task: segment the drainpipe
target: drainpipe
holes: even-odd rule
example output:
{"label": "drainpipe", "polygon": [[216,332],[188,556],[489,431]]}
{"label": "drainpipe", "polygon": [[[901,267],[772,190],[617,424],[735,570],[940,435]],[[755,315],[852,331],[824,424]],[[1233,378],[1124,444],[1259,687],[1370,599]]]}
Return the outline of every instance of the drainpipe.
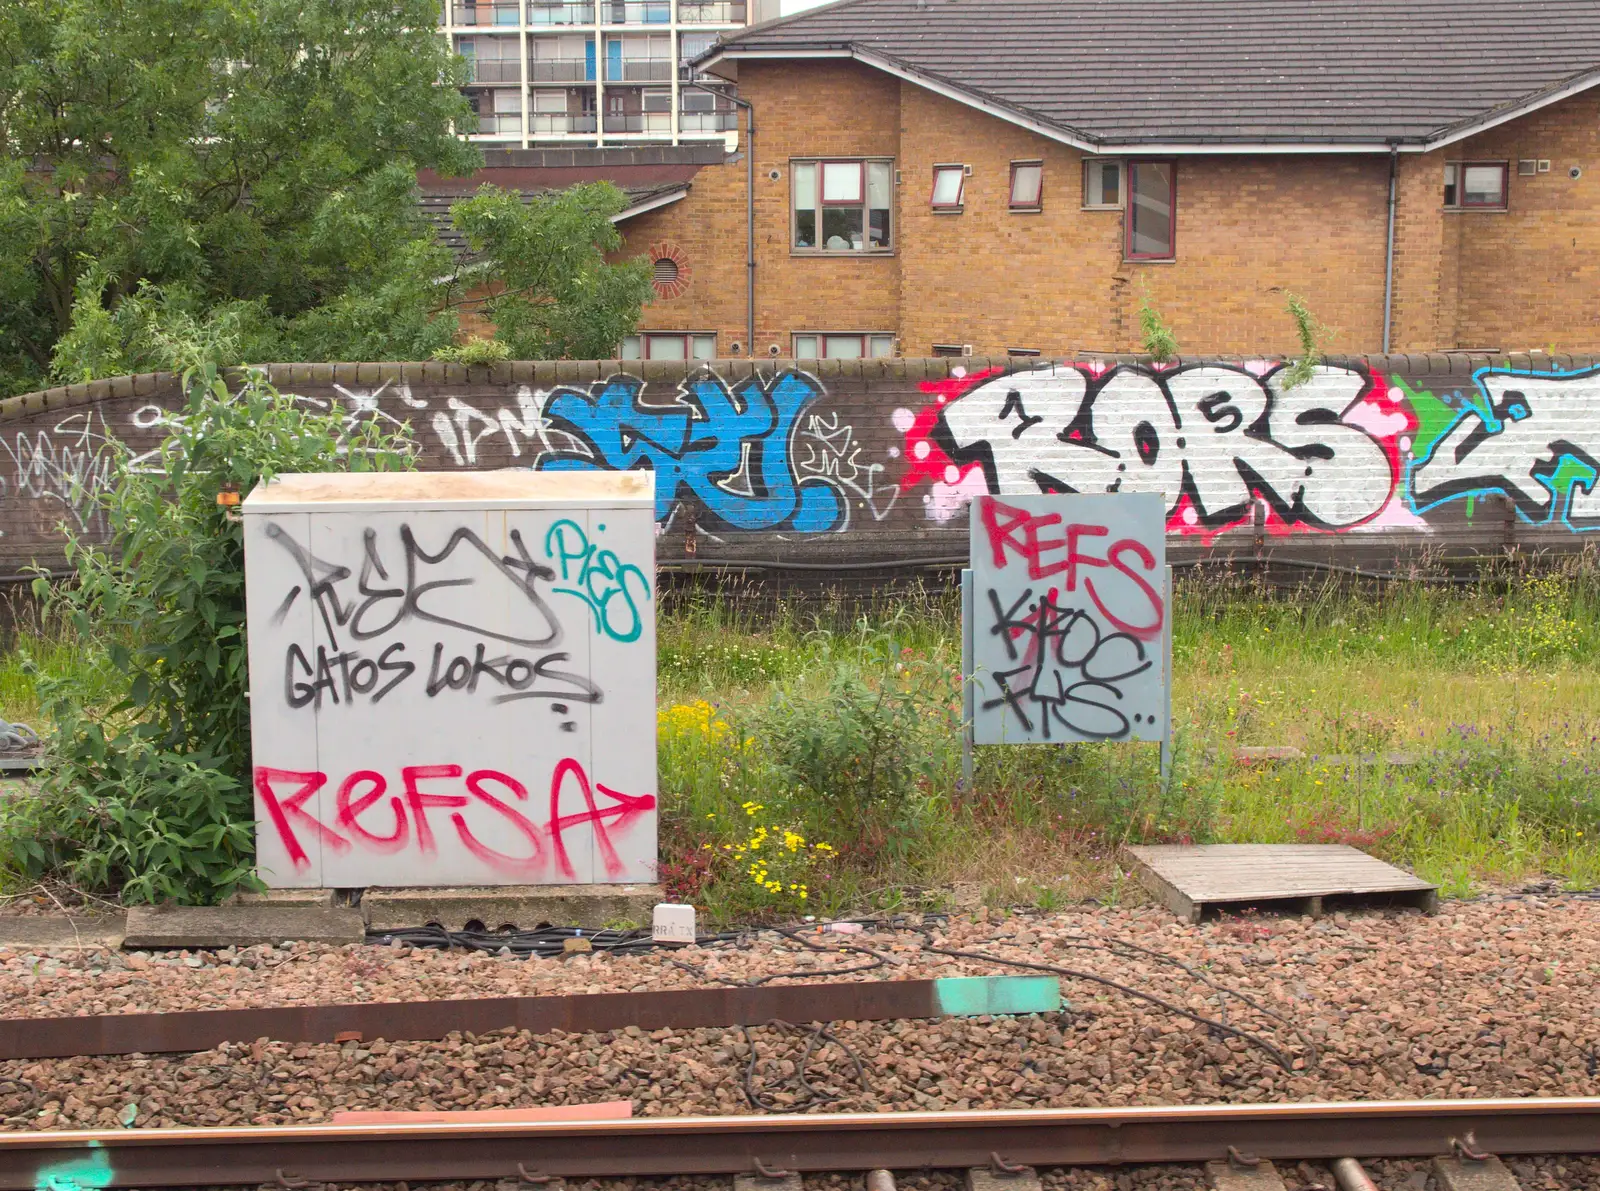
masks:
{"label": "drainpipe", "polygon": [[729,93],[692,80],[685,84],[728,100],[747,112],[747,142],[745,149],[747,172],[747,310],[746,356],[753,359],[755,355],[756,295],[756,276],[754,194],[755,177],[754,154],[756,129],[754,108],[751,102]]}
{"label": "drainpipe", "polygon": [[1386,256],[1386,271],[1382,339],[1382,351],[1386,355],[1390,352],[1394,279],[1398,148],[1396,143],[1391,142],[1388,201]]}

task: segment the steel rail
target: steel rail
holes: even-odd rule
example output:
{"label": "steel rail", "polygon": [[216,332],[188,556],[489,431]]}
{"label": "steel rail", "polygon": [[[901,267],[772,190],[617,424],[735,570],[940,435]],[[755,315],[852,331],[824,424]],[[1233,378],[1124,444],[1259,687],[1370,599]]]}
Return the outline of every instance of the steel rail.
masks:
{"label": "steel rail", "polygon": [[510,1178],[521,1171],[568,1178],[748,1173],[759,1169],[811,1172],[983,1166],[996,1154],[1009,1162],[1038,1166],[1197,1162],[1224,1158],[1230,1146],[1266,1159],[1305,1160],[1443,1155],[1470,1132],[1478,1148],[1500,1154],[1600,1153],[1600,1096],[1596,1098],[1226,1105],[965,1112],[654,1118],[583,1122],[350,1125],[0,1133],[0,1188],[244,1185],[296,1182],[376,1182]]}

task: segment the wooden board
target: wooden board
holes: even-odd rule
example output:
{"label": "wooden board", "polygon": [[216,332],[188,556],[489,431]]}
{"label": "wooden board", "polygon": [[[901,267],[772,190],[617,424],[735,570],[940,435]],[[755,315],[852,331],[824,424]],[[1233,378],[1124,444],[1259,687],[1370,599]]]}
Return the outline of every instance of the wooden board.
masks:
{"label": "wooden board", "polygon": [[1348,845],[1160,845],[1127,847],[1142,885],[1183,919],[1196,923],[1208,907],[1283,902],[1282,908],[1320,915],[1324,898],[1334,897],[1402,899],[1432,914],[1437,908],[1437,887]]}

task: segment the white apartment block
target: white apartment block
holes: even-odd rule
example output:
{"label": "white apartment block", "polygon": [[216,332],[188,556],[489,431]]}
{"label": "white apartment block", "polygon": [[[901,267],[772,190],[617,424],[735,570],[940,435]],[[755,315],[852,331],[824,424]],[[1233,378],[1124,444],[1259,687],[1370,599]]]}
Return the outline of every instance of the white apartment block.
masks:
{"label": "white apartment block", "polygon": [[721,34],[777,15],[778,0],[445,0],[440,27],[454,49],[470,62],[472,83],[464,89],[477,114],[477,129],[467,131],[471,140],[503,147],[585,146],[679,143],[722,139],[737,126],[737,107],[726,98],[734,89],[726,84],[715,94],[685,84],[683,65],[705,51]]}

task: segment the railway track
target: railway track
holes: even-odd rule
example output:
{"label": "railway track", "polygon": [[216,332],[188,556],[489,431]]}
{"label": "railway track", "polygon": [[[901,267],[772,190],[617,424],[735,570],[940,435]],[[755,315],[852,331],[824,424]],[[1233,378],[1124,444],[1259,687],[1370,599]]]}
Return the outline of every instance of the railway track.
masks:
{"label": "railway track", "polygon": [[652,1118],[578,1122],[405,1124],[0,1133],[0,1190],[129,1187],[250,1186],[511,1179],[528,1185],[563,1178],[749,1175],[776,1180],[792,1174],[920,1169],[989,1169],[1003,1175],[1018,1168],[1226,1162],[1247,1172],[1256,1160],[1337,1162],[1349,1158],[1426,1158],[1437,1155],[1600,1154],[1600,1098],[1183,1106],[1020,1111]]}

